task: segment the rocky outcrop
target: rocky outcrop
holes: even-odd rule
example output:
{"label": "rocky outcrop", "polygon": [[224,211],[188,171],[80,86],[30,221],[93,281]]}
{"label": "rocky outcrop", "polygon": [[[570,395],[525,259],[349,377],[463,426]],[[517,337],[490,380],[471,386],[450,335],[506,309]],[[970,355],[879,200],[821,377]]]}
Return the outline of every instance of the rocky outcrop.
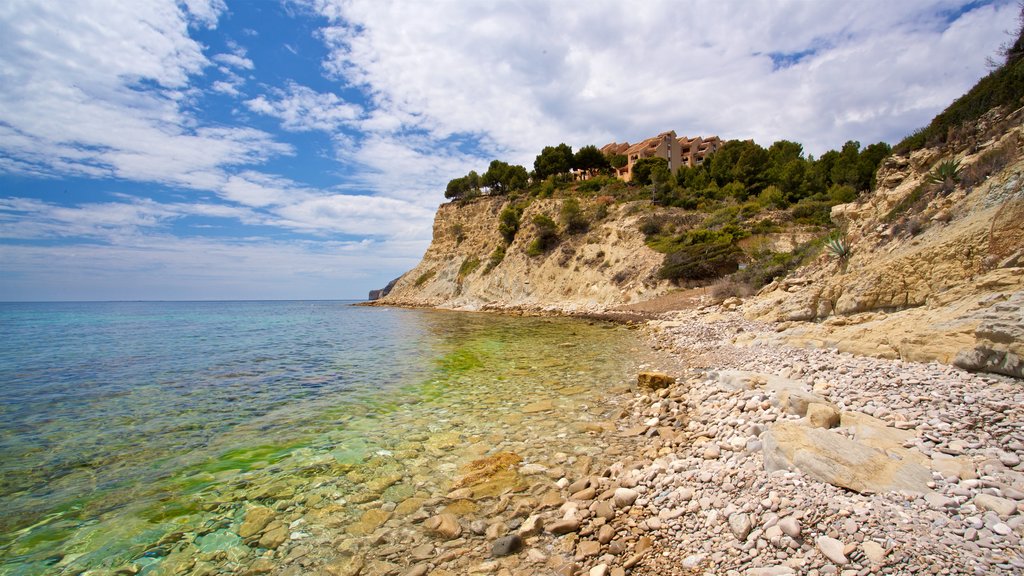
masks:
{"label": "rocky outcrop", "polygon": [[884,452],[865,443],[858,442],[836,432],[793,422],[782,422],[775,425],[762,437],[765,467],[768,472],[779,470],[797,470],[816,480],[863,493],[874,493],[900,490],[918,493],[929,492],[927,484],[932,480],[931,473],[926,467],[910,459],[898,460],[892,458]]}
{"label": "rocky outcrop", "polygon": [[506,197],[484,197],[466,202],[453,202],[440,206],[435,218],[432,242],[419,265],[399,279],[391,292],[380,300],[381,304],[435,307],[472,310],[491,309],[555,310],[569,312],[595,311],[643,300],[662,294],[672,286],[656,278],[664,256],[648,248],[637,223],[643,213],[639,202],[615,204],[600,208],[608,214],[598,219],[598,201],[581,199],[581,206],[589,221],[589,230],[574,235],[560,229],[557,245],[540,255],[530,256],[526,251],[537,235],[532,219],[543,214],[557,221],[563,201],[556,199],[533,199],[520,215],[520,230],[508,246],[499,231],[500,213],[513,202]]}
{"label": "rocky outcrop", "polygon": [[[842,261],[827,252],[793,276],[775,281],[742,307],[747,318],[780,323],[780,332],[767,340],[814,347],[827,347],[857,354],[887,358],[952,363],[967,369],[1023,377],[1024,318],[1020,312],[1024,294],[1024,191],[1024,112],[1019,111],[1004,118],[1010,127],[998,136],[958,151],[920,150],[907,157],[890,157],[877,172],[878,189],[857,203],[834,207],[831,217],[845,232],[852,249],[850,257]],[[927,180],[929,172],[942,160],[959,160],[962,174],[979,174],[997,152],[1009,163],[981,180],[976,176],[947,191],[937,192]]]}

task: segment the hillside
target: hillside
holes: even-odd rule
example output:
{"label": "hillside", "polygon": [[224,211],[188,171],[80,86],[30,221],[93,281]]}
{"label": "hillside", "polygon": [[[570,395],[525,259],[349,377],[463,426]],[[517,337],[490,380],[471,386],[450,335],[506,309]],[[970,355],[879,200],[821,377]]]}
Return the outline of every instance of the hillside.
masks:
{"label": "hillside", "polygon": [[[851,253],[844,259],[826,254],[789,277],[776,281],[743,306],[749,318],[783,323],[775,337],[796,344],[834,348],[859,354],[919,361],[936,361],[1020,377],[1024,376],[1024,266],[1024,123],[1024,109],[1009,113],[991,112],[974,124],[975,138],[961,140],[957,146],[927,148],[888,158],[878,172],[879,189],[856,202],[833,207],[832,218],[845,233]],[[956,165],[956,171],[940,179],[939,173]]]}
{"label": "hillside", "polygon": [[[925,127],[891,149],[883,143],[863,147],[853,141],[816,159],[804,157],[800,144],[781,140],[764,149],[750,141],[727,141],[701,164],[668,170],[669,162],[652,154],[615,171],[633,176],[628,184],[609,176],[612,162],[588,145],[575,154],[564,144],[543,149],[528,180],[525,168],[495,161],[483,176],[473,172],[448,184],[451,201],[437,210],[431,246],[418,266],[398,279],[381,304],[479,310],[589,313],[616,310],[665,311],[667,302],[692,302],[692,288],[700,288],[703,303],[748,296],[741,309],[749,319],[776,324],[776,332],[745,343],[774,341],[886,358],[953,363],[968,369],[1024,377],[1024,113],[1024,61],[1011,49],[1006,62]],[[667,132],[629,149],[675,146],[675,132]]]}
{"label": "hillside", "polygon": [[[503,197],[482,197],[463,203],[449,203],[440,207],[435,218],[432,243],[418,266],[401,277],[383,303],[398,305],[439,307],[472,310],[490,309],[513,310],[556,310],[566,312],[595,311],[626,303],[649,299],[672,288],[668,282],[657,280],[656,273],[662,262],[661,255],[646,246],[638,224],[639,215],[632,210],[637,205],[630,203],[606,206],[608,214],[590,224],[587,231],[576,234],[564,234],[557,246],[542,254],[531,256],[526,252],[538,235],[532,220],[541,213],[557,219],[565,200],[544,199],[531,202],[518,217],[522,228],[507,247],[499,230],[502,211],[513,207],[514,201]],[[602,205],[594,201],[584,201],[581,210],[593,214]]]}

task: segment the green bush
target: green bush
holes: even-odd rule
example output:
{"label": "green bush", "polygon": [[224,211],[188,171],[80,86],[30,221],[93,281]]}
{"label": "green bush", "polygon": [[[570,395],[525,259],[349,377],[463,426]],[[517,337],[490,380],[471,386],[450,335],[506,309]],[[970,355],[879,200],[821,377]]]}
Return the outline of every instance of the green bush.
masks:
{"label": "green bush", "polygon": [[825,248],[832,254],[842,261],[848,259],[851,253],[851,247],[846,237],[838,234],[832,234],[824,242]]}
{"label": "green bush", "polygon": [[997,172],[1015,160],[1017,155],[1017,148],[1011,140],[997,147],[991,148],[980,155],[975,162],[960,172],[959,176],[960,182],[965,188],[970,189],[983,182],[990,175]]}
{"label": "green bush", "polygon": [[503,238],[508,244],[512,243],[520,227],[520,220],[522,212],[522,208],[511,204],[503,209],[499,215],[499,223],[498,230]]}
{"label": "green bush", "polygon": [[659,277],[677,282],[684,280],[703,280],[721,277],[736,270],[742,251],[729,240],[701,242],[686,245],[671,253],[666,255],[664,262],[658,273]]}
{"label": "green bush", "polygon": [[432,278],[437,273],[433,269],[422,274],[418,277],[414,283],[417,288],[421,286]]}
{"label": "green bush", "polygon": [[844,184],[833,184],[826,193],[831,203],[836,204],[843,204],[853,202],[857,199],[858,195],[856,190],[852,186]]}
{"label": "green bush", "polygon": [[536,233],[536,237],[527,248],[526,252],[528,256],[534,257],[543,254],[558,244],[557,225],[549,216],[542,214],[537,214],[532,220]]}
{"label": "green bush", "polygon": [[492,252],[489,257],[488,262],[482,274],[487,274],[502,262],[506,254],[506,249],[505,245],[498,245]]}
{"label": "green bush", "polygon": [[761,192],[758,197],[758,201],[763,208],[777,208],[781,209],[787,206],[784,193],[777,187],[773,185],[770,185]]}
{"label": "green bush", "polygon": [[791,208],[791,213],[795,221],[798,223],[822,226],[831,226],[831,208],[834,203],[827,201],[803,199]]}
{"label": "green bush", "polygon": [[572,234],[577,234],[586,232],[589,228],[589,224],[583,212],[577,199],[573,198],[569,198],[563,201],[560,211],[560,219],[567,233]]}
{"label": "green bush", "polygon": [[460,267],[458,274],[459,279],[465,278],[467,276],[477,269],[480,263],[479,259],[475,257],[470,257],[465,259]]}

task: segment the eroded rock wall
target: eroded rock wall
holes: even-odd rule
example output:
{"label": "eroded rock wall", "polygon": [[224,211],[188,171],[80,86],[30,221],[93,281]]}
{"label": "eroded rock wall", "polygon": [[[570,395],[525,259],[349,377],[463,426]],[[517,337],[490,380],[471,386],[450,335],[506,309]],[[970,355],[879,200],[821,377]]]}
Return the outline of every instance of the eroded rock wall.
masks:
{"label": "eroded rock wall", "polygon": [[647,247],[638,224],[642,211],[636,202],[607,206],[607,217],[596,219],[596,201],[581,200],[581,208],[589,215],[590,227],[585,233],[570,234],[560,228],[558,245],[541,255],[529,256],[526,250],[537,235],[532,222],[535,215],[544,214],[558,222],[562,201],[557,199],[532,200],[522,213],[520,229],[501,261],[492,267],[489,262],[495,249],[505,244],[499,230],[499,216],[510,201],[502,197],[484,197],[465,203],[448,203],[440,207],[435,218],[432,242],[419,265],[402,277],[382,303],[475,310],[486,309],[554,310],[571,312],[594,311],[647,299],[665,292],[671,287],[669,283],[657,280],[656,274],[664,256]]}
{"label": "eroded rock wall", "polygon": [[[959,151],[922,150],[908,157],[890,157],[878,173],[879,188],[861,202],[834,207],[832,218],[845,232],[853,251],[846,261],[827,253],[795,275],[769,285],[744,306],[748,318],[782,323],[777,338],[800,345],[836,348],[853,353],[910,360],[951,362],[973,370],[990,371],[1021,377],[1024,365],[1021,347],[1024,320],[1018,303],[1024,301],[1024,127],[1018,110],[1009,129],[997,136]],[[991,157],[994,150],[1008,151],[1009,163],[982,180],[913,201],[929,185],[928,174],[943,160],[959,160],[962,175]]]}

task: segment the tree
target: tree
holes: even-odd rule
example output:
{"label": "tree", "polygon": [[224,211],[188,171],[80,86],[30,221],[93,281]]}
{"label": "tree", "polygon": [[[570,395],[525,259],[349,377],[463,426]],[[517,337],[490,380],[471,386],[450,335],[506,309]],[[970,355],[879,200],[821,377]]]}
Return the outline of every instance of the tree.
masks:
{"label": "tree", "polygon": [[867,189],[874,189],[876,184],[875,178],[877,170],[883,159],[887,157],[892,151],[892,147],[884,141],[869,145],[862,150],[858,163],[859,176],[862,184],[867,182]]}
{"label": "tree", "polygon": [[574,158],[572,148],[563,143],[556,146],[548,146],[543,149],[540,155],[537,156],[534,163],[534,169],[535,175],[538,180],[544,179],[550,176],[569,172],[573,165]]}
{"label": "tree", "polygon": [[594,145],[588,145],[581,148],[575,153],[572,168],[592,174],[604,170],[610,169],[611,165],[607,157]]}
{"label": "tree", "polygon": [[667,159],[658,157],[639,158],[633,165],[631,181],[640,185],[646,185],[652,182],[651,177],[655,166],[662,164],[667,172]]}
{"label": "tree", "polygon": [[450,180],[446,188],[445,194],[445,198],[450,199],[460,199],[466,196],[469,190],[469,188],[466,177],[461,177]]}
{"label": "tree", "polygon": [[492,194],[503,194],[520,190],[525,189],[528,184],[528,175],[524,167],[517,165],[510,165],[505,162],[497,160],[493,160],[484,174],[481,179],[483,186],[490,187]]}
{"label": "tree", "polygon": [[445,197],[449,199],[465,199],[472,198],[480,194],[481,180],[480,176],[474,171],[470,171],[467,175],[462,177],[453,179],[448,183],[445,193]]}
{"label": "tree", "polygon": [[628,159],[626,155],[622,154],[611,154],[608,158],[610,164],[612,168],[617,169],[624,167],[628,163]]}
{"label": "tree", "polygon": [[[862,189],[860,186],[860,174],[858,169],[858,165],[860,157],[860,142],[851,140],[845,143],[837,155],[830,172],[830,184],[843,184],[851,186],[858,190]],[[866,181],[863,189],[867,188],[868,183]]]}

